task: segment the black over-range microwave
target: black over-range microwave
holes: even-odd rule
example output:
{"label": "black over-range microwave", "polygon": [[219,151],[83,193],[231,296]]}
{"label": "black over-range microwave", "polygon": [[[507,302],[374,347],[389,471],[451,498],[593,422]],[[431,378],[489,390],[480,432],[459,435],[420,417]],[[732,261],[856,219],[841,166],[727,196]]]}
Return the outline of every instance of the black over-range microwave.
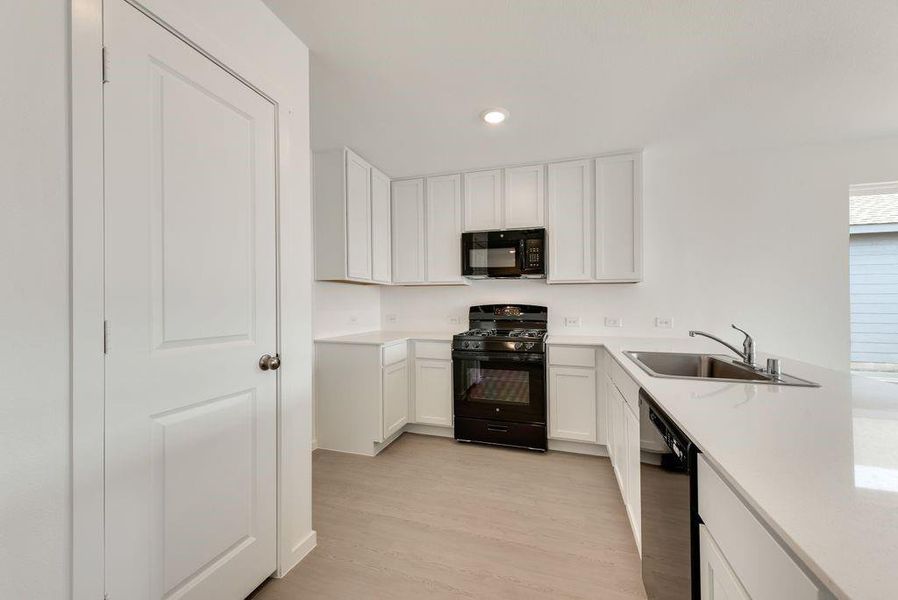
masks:
{"label": "black over-range microwave", "polygon": [[479,232],[462,233],[462,276],[469,278],[545,278],[546,272],[545,228],[538,229],[489,231]]}

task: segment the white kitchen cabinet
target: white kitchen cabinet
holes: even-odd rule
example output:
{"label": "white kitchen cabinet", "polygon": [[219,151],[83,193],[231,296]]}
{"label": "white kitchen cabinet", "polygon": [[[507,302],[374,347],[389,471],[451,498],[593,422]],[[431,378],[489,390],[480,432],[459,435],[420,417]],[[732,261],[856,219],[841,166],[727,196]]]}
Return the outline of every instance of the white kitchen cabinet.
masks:
{"label": "white kitchen cabinet", "polygon": [[372,251],[372,280],[378,283],[389,284],[392,280],[392,249],[391,234],[392,230],[391,215],[391,188],[390,179],[380,171],[372,167],[371,171]]}
{"label": "white kitchen cabinet", "polygon": [[413,283],[424,282],[426,278],[425,263],[425,216],[424,179],[392,181],[392,274],[394,283]]}
{"label": "white kitchen cabinet", "polygon": [[313,203],[315,266],[316,278],[320,280],[333,280],[371,282],[374,250],[372,242],[372,166],[347,147],[337,151],[316,153],[313,158]]}
{"label": "white kitchen cabinet", "polygon": [[750,596],[744,589],[705,525],[699,525],[699,534],[700,586],[702,600],[750,600]]}
{"label": "white kitchen cabinet", "polygon": [[463,282],[461,275],[461,254],[460,243],[462,228],[462,212],[461,175],[448,175],[428,178],[426,184],[426,281],[430,283],[444,283]]}
{"label": "white kitchen cabinet", "polygon": [[637,546],[641,550],[641,488],[640,465],[641,459],[640,436],[640,425],[638,413],[634,413],[630,406],[625,403],[623,409],[626,433],[626,467],[627,473],[626,477],[627,487],[625,500]]}
{"label": "white kitchen cabinet", "polygon": [[316,356],[315,377],[317,416],[317,437],[319,447],[337,451],[374,456],[390,443],[408,421],[409,409],[408,344],[404,341],[384,345],[319,341],[315,345]]}
{"label": "white kitchen cabinet", "polygon": [[420,358],[416,354],[415,365],[415,423],[451,427],[452,423],[452,364],[451,360]]}
{"label": "white kitchen cabinet", "polygon": [[596,373],[594,368],[551,366],[549,370],[549,438],[596,443]]}
{"label": "white kitchen cabinet", "polygon": [[533,228],[544,227],[545,221],[545,204],[544,200],[545,190],[544,173],[545,169],[544,165],[533,165],[504,169],[504,176],[505,187],[502,228]]}
{"label": "white kitchen cabinet", "polygon": [[503,204],[502,191],[502,169],[464,173],[464,231],[492,230],[502,228],[502,208]]}
{"label": "white kitchen cabinet", "polygon": [[371,166],[348,148],[345,152],[346,160],[346,211],[347,227],[346,231],[347,261],[347,275],[351,278],[370,280],[372,265],[371,230]]}
{"label": "white kitchen cabinet", "polygon": [[593,278],[592,251],[593,224],[592,217],[594,200],[593,189],[593,177],[594,163],[591,159],[549,164],[547,176],[548,198],[548,253],[549,261],[547,278],[550,283],[575,282],[589,281]]}
{"label": "white kitchen cabinet", "polygon": [[383,368],[383,438],[386,439],[398,431],[408,422],[409,410],[409,398],[408,364],[406,359]]}
{"label": "white kitchen cabinet", "polygon": [[620,282],[634,282],[642,279],[642,228],[641,153],[598,158],[595,162],[595,182],[594,277],[595,281]]}
{"label": "white kitchen cabinet", "polygon": [[698,454],[697,462],[698,513],[715,544],[724,563],[728,565],[751,598],[782,598],[792,600],[818,600],[821,596],[820,590],[785,550],[782,545],[768,530],[708,462],[703,454]]}

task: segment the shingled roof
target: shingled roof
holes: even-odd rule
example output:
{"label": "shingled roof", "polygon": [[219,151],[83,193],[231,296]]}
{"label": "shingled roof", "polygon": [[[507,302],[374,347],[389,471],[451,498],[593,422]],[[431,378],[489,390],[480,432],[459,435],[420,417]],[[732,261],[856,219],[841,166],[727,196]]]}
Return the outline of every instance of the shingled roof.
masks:
{"label": "shingled roof", "polygon": [[890,193],[892,194],[860,195],[850,197],[850,225],[864,225],[875,224],[898,223],[898,193]]}

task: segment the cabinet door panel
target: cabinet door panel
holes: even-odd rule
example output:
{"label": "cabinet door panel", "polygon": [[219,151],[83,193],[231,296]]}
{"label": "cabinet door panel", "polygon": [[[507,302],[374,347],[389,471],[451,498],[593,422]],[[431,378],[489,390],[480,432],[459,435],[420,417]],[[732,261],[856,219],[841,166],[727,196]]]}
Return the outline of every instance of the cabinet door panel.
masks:
{"label": "cabinet door panel", "polygon": [[451,361],[436,360],[415,360],[415,422],[425,424],[445,426],[452,426],[452,374]]}
{"label": "cabinet door panel", "polygon": [[393,282],[398,283],[422,282],[425,278],[425,236],[424,183],[422,178],[412,180],[396,181],[392,183],[392,206]]}
{"label": "cabinet door panel", "polygon": [[472,231],[498,229],[502,227],[502,187],[501,170],[491,170],[468,173],[464,173],[464,227],[466,231]]}
{"label": "cabinet door panel", "polygon": [[641,172],[641,160],[638,154],[596,159],[595,246],[595,276],[597,280],[620,281],[638,281],[642,275]]}
{"label": "cabinet door panel", "polygon": [[461,181],[460,175],[427,178],[426,212],[427,282],[452,282],[461,280],[461,255],[460,242],[462,226]]}
{"label": "cabinet door panel", "polygon": [[596,442],[596,378],[594,369],[570,367],[551,367],[549,373],[550,438],[588,442]]}
{"label": "cabinet door panel", "polygon": [[593,161],[584,160],[550,164],[548,168],[548,217],[549,257],[550,261],[548,277],[550,281],[586,281],[592,279],[592,215],[593,195],[592,182]]}
{"label": "cabinet door panel", "polygon": [[346,150],[346,195],[347,275],[352,278],[371,280],[371,252],[371,166],[352,152]]}
{"label": "cabinet door panel", "polygon": [[632,411],[628,405],[624,402],[623,409],[625,420],[627,446],[626,484],[627,488],[625,499],[630,517],[634,535],[639,548],[641,545],[641,499],[640,466],[641,455],[640,450],[640,437],[639,418]]}
{"label": "cabinet door panel", "polygon": [[508,228],[539,227],[544,227],[544,165],[539,165],[529,166],[505,169],[504,226]]}
{"label": "cabinet door panel", "polygon": [[385,439],[401,429],[408,421],[409,404],[408,399],[408,369],[407,362],[403,361],[383,368],[383,434]]}
{"label": "cabinet door panel", "polygon": [[744,589],[722,553],[705,526],[699,525],[700,560],[701,598],[705,600],[750,600],[749,596]]}
{"label": "cabinet door panel", "polygon": [[388,177],[373,167],[371,172],[372,220],[372,280],[386,284],[390,282],[392,269],[391,258],[391,205],[390,182]]}

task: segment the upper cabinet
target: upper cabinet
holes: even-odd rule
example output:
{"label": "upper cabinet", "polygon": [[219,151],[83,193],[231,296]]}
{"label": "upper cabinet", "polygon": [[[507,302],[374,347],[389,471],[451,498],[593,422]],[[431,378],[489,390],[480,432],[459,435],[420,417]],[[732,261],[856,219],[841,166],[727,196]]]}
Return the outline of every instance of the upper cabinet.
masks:
{"label": "upper cabinet", "polygon": [[332,152],[316,153],[313,158],[313,201],[315,268],[316,278],[320,280],[338,280],[370,283],[379,281],[389,282],[389,264],[384,271],[384,247],[389,248],[390,227],[382,228],[384,223],[389,223],[389,185],[384,189],[385,176],[351,150],[345,148]]}
{"label": "upper cabinet", "polygon": [[548,165],[548,253],[549,259],[548,276],[549,282],[582,282],[592,280],[592,244],[593,164],[593,160],[577,160]]}
{"label": "upper cabinet", "polygon": [[616,283],[641,281],[643,268],[642,249],[642,176],[641,153],[631,153],[590,159],[549,164],[547,176],[547,187],[549,254],[550,261],[548,279],[549,283],[607,282]]}
{"label": "upper cabinet", "polygon": [[505,192],[503,214],[504,218],[503,227],[508,228],[531,228],[544,227],[545,219],[545,208],[544,197],[545,189],[543,164],[522,167],[508,168],[504,170]]}
{"label": "upper cabinet", "polygon": [[422,283],[426,280],[425,263],[425,219],[424,180],[419,178],[392,182],[392,228],[394,233],[392,237],[393,283]]}
{"label": "upper cabinet", "polygon": [[502,169],[464,173],[464,231],[493,230],[502,228]]}
{"label": "upper cabinet", "polygon": [[513,228],[535,228],[544,226],[545,201],[544,165],[533,165],[528,166],[464,173],[464,231],[477,231]]}
{"label": "upper cabinet", "polygon": [[632,282],[642,280],[642,228],[641,155],[636,153],[595,159],[595,280],[614,282]]}
{"label": "upper cabinet", "polygon": [[371,180],[372,214],[372,280],[378,283],[388,283],[392,282],[391,215],[391,184],[390,179],[376,168],[372,168]]}
{"label": "upper cabinet", "polygon": [[461,175],[448,175],[428,178],[426,184],[426,280],[431,283],[462,283],[460,241],[462,229],[462,212]]}

